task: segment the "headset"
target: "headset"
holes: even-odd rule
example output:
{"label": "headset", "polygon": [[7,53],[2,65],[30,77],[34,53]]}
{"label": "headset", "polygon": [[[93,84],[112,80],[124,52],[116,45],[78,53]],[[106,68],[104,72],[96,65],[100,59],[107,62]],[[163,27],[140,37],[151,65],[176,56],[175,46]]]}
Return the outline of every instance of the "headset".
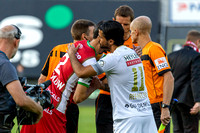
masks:
{"label": "headset", "polygon": [[17,30],[17,34],[16,34],[13,36],[17,39],[20,39],[22,33],[20,29],[15,25],[11,25],[14,26]]}

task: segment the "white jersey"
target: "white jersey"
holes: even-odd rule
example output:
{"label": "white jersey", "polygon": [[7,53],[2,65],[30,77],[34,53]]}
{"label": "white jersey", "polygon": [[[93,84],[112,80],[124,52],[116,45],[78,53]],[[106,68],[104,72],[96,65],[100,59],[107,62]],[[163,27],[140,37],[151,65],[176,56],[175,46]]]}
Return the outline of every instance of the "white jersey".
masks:
{"label": "white jersey", "polygon": [[141,60],[134,50],[131,49],[125,46],[119,46],[114,52],[114,53],[109,54],[100,60],[96,64],[92,65],[94,69],[98,74],[98,75],[104,72],[106,72],[106,76],[108,80],[108,84],[110,88],[111,98],[113,109],[113,120],[122,119],[131,117],[136,116],[145,116],[152,115],[152,111],[150,103],[148,98],[147,89],[145,85],[145,80],[143,66]]}

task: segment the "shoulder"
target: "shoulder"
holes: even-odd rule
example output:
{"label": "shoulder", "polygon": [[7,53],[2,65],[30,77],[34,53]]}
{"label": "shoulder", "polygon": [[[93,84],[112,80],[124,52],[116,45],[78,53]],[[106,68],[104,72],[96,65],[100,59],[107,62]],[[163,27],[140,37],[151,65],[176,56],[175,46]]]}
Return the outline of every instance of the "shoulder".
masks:
{"label": "shoulder", "polygon": [[151,44],[147,46],[149,47],[146,48],[146,53],[153,55],[162,54],[166,55],[165,51],[160,44],[155,42],[151,42]]}
{"label": "shoulder", "polygon": [[157,50],[161,50],[164,51],[164,50],[160,44],[155,42],[152,42],[150,46],[150,50],[155,50],[153,51]]}
{"label": "shoulder", "polygon": [[0,65],[6,65],[4,64],[11,65],[12,65],[8,59],[2,54],[0,54]]}
{"label": "shoulder", "polygon": [[66,50],[68,46],[68,44],[70,44],[72,43],[68,43],[66,44],[61,44],[56,46],[51,50],[54,51],[66,51]]}

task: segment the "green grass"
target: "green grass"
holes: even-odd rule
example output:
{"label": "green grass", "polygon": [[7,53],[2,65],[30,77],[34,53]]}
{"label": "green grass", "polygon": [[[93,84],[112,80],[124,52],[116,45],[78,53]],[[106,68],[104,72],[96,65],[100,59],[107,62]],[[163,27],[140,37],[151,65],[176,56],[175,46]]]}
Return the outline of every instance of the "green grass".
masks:
{"label": "green grass", "polygon": [[93,106],[79,106],[79,111],[80,115],[79,116],[79,120],[78,133],[96,133],[95,120],[95,107]]}

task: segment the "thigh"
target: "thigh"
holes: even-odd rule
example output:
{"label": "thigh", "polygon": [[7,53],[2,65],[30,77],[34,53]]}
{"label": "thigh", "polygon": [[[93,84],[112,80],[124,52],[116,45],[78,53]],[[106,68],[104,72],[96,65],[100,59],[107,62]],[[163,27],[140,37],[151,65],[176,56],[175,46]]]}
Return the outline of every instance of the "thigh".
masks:
{"label": "thigh", "polygon": [[67,131],[67,133],[77,133],[78,129],[78,125],[79,113],[79,109],[77,104],[73,103],[71,103],[67,108],[66,115],[67,121],[66,125]]}
{"label": "thigh", "polygon": [[[156,124],[157,130],[158,130],[161,124],[161,119],[160,121],[161,113],[161,104],[163,103],[159,102],[157,103],[151,104],[152,110],[153,110],[153,114]],[[166,126],[165,131],[165,133],[170,133],[170,123]]]}
{"label": "thigh", "polygon": [[112,108],[111,100],[110,95],[100,94],[96,100],[96,125],[100,125],[98,124],[103,125],[101,124],[106,125],[112,125],[113,123]]}
{"label": "thigh", "polygon": [[98,124],[96,127],[96,129],[97,133],[113,133],[113,124]]}
{"label": "thigh", "polygon": [[158,130],[159,128],[159,127],[161,124],[160,115],[161,117],[161,103],[160,102],[158,103],[151,104],[151,105],[153,112],[154,117],[156,124]]}
{"label": "thigh", "polygon": [[177,107],[179,110],[180,111],[183,122],[183,125],[184,133],[198,133],[198,122],[199,122],[198,118],[198,114],[196,115],[192,115],[188,112],[190,112],[190,107],[183,104],[179,104],[178,106],[177,104]]}
{"label": "thigh", "polygon": [[115,120],[114,123],[114,133],[156,133],[157,131],[157,130],[154,118],[153,119],[153,115],[151,116],[134,117],[119,120]]}
{"label": "thigh", "polygon": [[173,132],[176,133],[183,133],[183,123],[180,111],[177,109],[177,106],[175,106],[173,111],[172,114],[173,129]]}

